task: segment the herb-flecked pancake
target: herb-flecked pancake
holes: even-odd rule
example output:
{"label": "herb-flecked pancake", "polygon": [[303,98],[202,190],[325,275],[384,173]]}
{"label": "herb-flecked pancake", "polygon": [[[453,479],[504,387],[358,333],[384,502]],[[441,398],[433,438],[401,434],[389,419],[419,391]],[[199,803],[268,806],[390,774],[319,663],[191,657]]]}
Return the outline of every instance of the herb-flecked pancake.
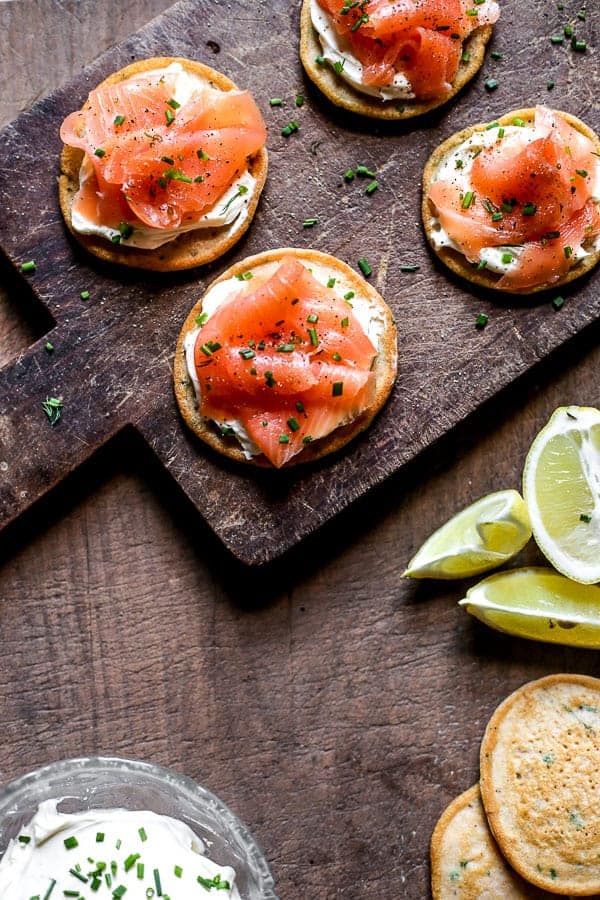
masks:
{"label": "herb-flecked pancake", "polygon": [[503,855],[524,878],[552,893],[591,897],[600,891],[600,679],[580,675],[562,674],[551,676],[526,684],[511,695],[500,705],[490,720],[482,742],[480,758],[482,799],[490,826]]}

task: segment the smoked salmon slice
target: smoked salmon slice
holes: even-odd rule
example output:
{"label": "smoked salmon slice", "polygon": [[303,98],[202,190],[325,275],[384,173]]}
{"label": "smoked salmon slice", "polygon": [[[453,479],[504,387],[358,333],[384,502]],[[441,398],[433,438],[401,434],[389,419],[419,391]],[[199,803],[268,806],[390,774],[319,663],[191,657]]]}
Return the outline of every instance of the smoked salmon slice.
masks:
{"label": "smoked salmon slice", "polygon": [[461,253],[472,263],[480,263],[484,248],[499,247],[514,248],[515,264],[499,280],[496,286],[517,291],[552,283],[562,278],[570,269],[584,243],[600,233],[600,214],[593,193],[599,167],[593,142],[567,122],[561,115],[538,106],[533,123],[526,123],[517,119],[518,126],[498,128],[498,138],[492,145],[478,148],[470,169],[467,191],[460,167],[455,182],[448,178],[436,180],[430,186],[428,196],[441,226]]}
{"label": "smoked salmon slice", "polygon": [[167,67],[163,72],[148,72],[131,77],[120,83],[102,85],[91,92],[83,109],[67,116],[59,130],[64,143],[83,150],[94,171],[94,178],[80,192],[74,203],[74,210],[103,224],[118,228],[120,222],[139,223],[158,229],[176,228],[183,223],[198,219],[210,209],[244,171],[248,160],[264,146],[267,131],[262,117],[249,91],[220,91],[199,85],[182,105],[175,99],[177,73]]}
{"label": "smoked salmon slice", "polygon": [[495,0],[485,0],[478,4],[461,0],[366,0],[357,3],[351,0],[318,0],[319,5],[330,15],[337,33],[349,44],[352,52],[363,66],[362,78],[364,85],[390,85],[398,71],[406,76],[416,97],[424,100],[440,98],[449,94],[461,60],[464,40],[477,28],[495,23],[499,16],[499,8]]}
{"label": "smoked salmon slice", "polygon": [[200,414],[219,423],[234,422],[240,423],[252,441],[274,466],[280,467],[307,445],[358,417],[373,401],[375,382],[372,366],[377,351],[348,304],[331,289],[320,284],[297,258],[286,256],[272,275],[254,290],[247,285],[217,309],[199,330],[194,347],[194,362],[199,385]]}

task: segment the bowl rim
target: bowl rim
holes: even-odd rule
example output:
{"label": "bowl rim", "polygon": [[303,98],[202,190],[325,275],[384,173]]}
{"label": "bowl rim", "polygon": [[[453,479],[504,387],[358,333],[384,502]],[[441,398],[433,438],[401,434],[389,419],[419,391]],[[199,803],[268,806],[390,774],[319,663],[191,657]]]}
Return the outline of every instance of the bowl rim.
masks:
{"label": "bowl rim", "polygon": [[96,770],[108,773],[112,770],[120,770],[154,777],[165,783],[177,786],[194,799],[199,799],[213,807],[235,831],[256,866],[260,879],[261,900],[278,900],[274,890],[275,882],[268,863],[262,849],[246,826],[230,808],[219,797],[189,776],[181,774],[154,762],[116,756],[103,756],[99,755],[67,758],[51,762],[0,785],[0,815],[6,804],[22,791],[38,781],[48,778],[63,775],[76,775],[77,771]]}

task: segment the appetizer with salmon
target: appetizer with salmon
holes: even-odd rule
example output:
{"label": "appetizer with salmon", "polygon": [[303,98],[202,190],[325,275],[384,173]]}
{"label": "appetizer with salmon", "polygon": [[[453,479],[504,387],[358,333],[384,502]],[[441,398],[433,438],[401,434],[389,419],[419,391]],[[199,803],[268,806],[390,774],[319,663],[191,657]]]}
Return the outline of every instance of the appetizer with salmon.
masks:
{"label": "appetizer with salmon", "polygon": [[59,132],[64,143],[59,184],[61,210],[70,231],[89,251],[102,258],[130,266],[165,271],[183,269],[211,262],[229,249],[247,230],[254,214],[267,174],[266,127],[251,93],[239,90],[226,76],[198,62],[168,56],[137,61],[109,77],[90,93],[82,109],[68,115]]}
{"label": "appetizer with salmon", "polygon": [[403,119],[422,114],[448,101],[474,76],[483,63],[485,48],[500,13],[497,0],[354,0],[304,0],[301,16],[301,58],[308,76],[334,104],[363,115],[384,119]]}
{"label": "appetizer with salmon", "polygon": [[514,111],[491,123],[472,126],[452,136],[435,150],[424,169],[422,213],[426,235],[435,253],[448,267],[472,282],[514,294],[529,294],[562,285],[593,269],[600,257],[600,140],[588,126],[572,115],[542,107]]}
{"label": "appetizer with salmon", "polygon": [[285,465],[314,460],[341,448],[369,425],[390,395],[397,369],[396,330],[392,314],[382,297],[353,270],[333,256],[310,250],[282,249],[246,258],[223,273],[209,288],[189,314],[178,340],[174,369],[175,393],[182,417],[195,434],[213,448],[234,460],[279,468]]}

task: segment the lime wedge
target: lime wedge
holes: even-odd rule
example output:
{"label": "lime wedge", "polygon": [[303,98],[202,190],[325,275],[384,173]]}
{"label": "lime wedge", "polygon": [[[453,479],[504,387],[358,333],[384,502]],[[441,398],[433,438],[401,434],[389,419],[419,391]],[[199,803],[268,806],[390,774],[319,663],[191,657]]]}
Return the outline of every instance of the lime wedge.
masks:
{"label": "lime wedge", "polygon": [[534,441],[526,459],[523,482],[524,496],[531,520],[535,540],[543,553],[556,569],[568,577],[584,584],[600,582],[600,410],[594,408],[570,406],[558,408]]}
{"label": "lime wedge", "polygon": [[469,577],[500,566],[519,552],[531,538],[531,530],[527,509],[523,500],[517,491],[510,489],[487,495],[460,512],[430,536],[410,562],[404,573],[404,577],[449,579]]}
{"label": "lime wedge", "polygon": [[548,568],[530,567],[499,573],[485,579],[468,590],[466,596],[460,603],[469,613],[496,630],[524,638],[585,648],[600,648],[600,586],[578,584]]}

